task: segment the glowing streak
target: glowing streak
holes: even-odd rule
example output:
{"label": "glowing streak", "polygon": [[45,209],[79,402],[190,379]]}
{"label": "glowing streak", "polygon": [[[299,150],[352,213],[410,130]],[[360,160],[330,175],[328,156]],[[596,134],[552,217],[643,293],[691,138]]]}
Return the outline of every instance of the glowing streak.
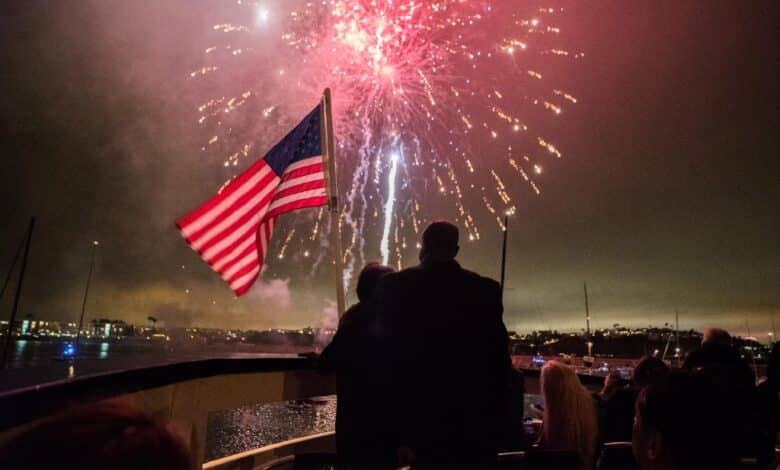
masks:
{"label": "glowing streak", "polygon": [[386,265],[389,259],[389,236],[391,221],[395,203],[395,182],[397,171],[397,165],[399,156],[396,152],[391,155],[391,162],[390,171],[388,177],[388,197],[384,209],[384,227],[380,246],[380,250],[382,257],[382,263]]}

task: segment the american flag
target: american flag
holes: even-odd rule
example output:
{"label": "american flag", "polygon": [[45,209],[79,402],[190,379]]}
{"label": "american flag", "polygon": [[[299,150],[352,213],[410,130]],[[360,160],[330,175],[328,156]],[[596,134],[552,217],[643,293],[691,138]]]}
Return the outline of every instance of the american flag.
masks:
{"label": "american flag", "polygon": [[190,246],[229,284],[231,289],[239,296],[247,292],[260,274],[277,218],[283,213],[303,208],[321,206],[327,203],[321,132],[321,103],[305,117],[293,130],[271,149],[265,157],[257,162],[223,189],[220,193],[177,222],[182,235]]}

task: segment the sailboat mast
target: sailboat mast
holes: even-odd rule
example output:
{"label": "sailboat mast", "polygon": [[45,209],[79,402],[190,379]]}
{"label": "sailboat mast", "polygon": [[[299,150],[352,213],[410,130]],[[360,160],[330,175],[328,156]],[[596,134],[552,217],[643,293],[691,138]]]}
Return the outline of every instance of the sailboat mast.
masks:
{"label": "sailboat mast", "polygon": [[585,308],[586,330],[586,335],[589,339],[591,334],[590,327],[590,320],[589,307],[588,296],[587,285],[588,284],[584,283],[584,290]]}
{"label": "sailboat mast", "polygon": [[7,358],[10,345],[12,338],[12,333],[18,308],[25,273],[35,222],[35,217],[31,217],[27,233],[26,242],[21,265],[19,277],[13,304],[12,312],[10,317],[6,334],[6,338],[3,350],[2,358],[0,364],[0,369],[5,368],[7,363]]}

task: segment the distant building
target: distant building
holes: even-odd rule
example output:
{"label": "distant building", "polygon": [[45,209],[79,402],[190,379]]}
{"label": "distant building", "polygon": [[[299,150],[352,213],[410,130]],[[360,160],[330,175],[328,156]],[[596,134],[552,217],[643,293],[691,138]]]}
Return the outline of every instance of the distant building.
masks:
{"label": "distant building", "polygon": [[88,335],[98,337],[126,336],[129,332],[130,328],[128,324],[121,320],[101,319],[94,319],[89,322],[87,330]]}

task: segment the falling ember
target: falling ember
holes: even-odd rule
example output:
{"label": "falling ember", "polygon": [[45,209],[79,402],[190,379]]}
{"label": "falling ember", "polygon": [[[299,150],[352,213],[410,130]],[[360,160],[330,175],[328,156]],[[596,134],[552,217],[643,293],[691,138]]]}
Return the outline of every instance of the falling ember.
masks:
{"label": "falling ember", "polygon": [[[278,2],[269,10],[264,2],[223,2],[225,20],[213,26],[203,46],[204,64],[186,73],[204,91],[194,120],[204,129],[203,151],[217,154],[227,183],[286,131],[288,126],[315,103],[324,87],[333,89],[339,189],[343,207],[337,224],[344,240],[345,278],[350,279],[355,268],[379,254],[384,262],[399,265],[415,254],[415,239],[434,215],[426,207],[436,204],[436,217],[447,217],[439,208],[443,201],[452,205],[450,218],[461,224],[468,240],[479,241],[481,223],[503,228],[502,211],[515,211],[517,199],[541,192],[535,178],[542,178],[543,163],[550,170],[549,156],[563,156],[550,137],[560,126],[564,108],[578,103],[560,80],[562,68],[584,56],[561,48],[563,32],[558,24],[564,10],[532,0],[524,2],[389,0],[323,0],[319,2]],[[273,241],[277,258],[309,258],[315,270],[327,258],[322,247],[327,246],[328,211],[300,211]]]}

